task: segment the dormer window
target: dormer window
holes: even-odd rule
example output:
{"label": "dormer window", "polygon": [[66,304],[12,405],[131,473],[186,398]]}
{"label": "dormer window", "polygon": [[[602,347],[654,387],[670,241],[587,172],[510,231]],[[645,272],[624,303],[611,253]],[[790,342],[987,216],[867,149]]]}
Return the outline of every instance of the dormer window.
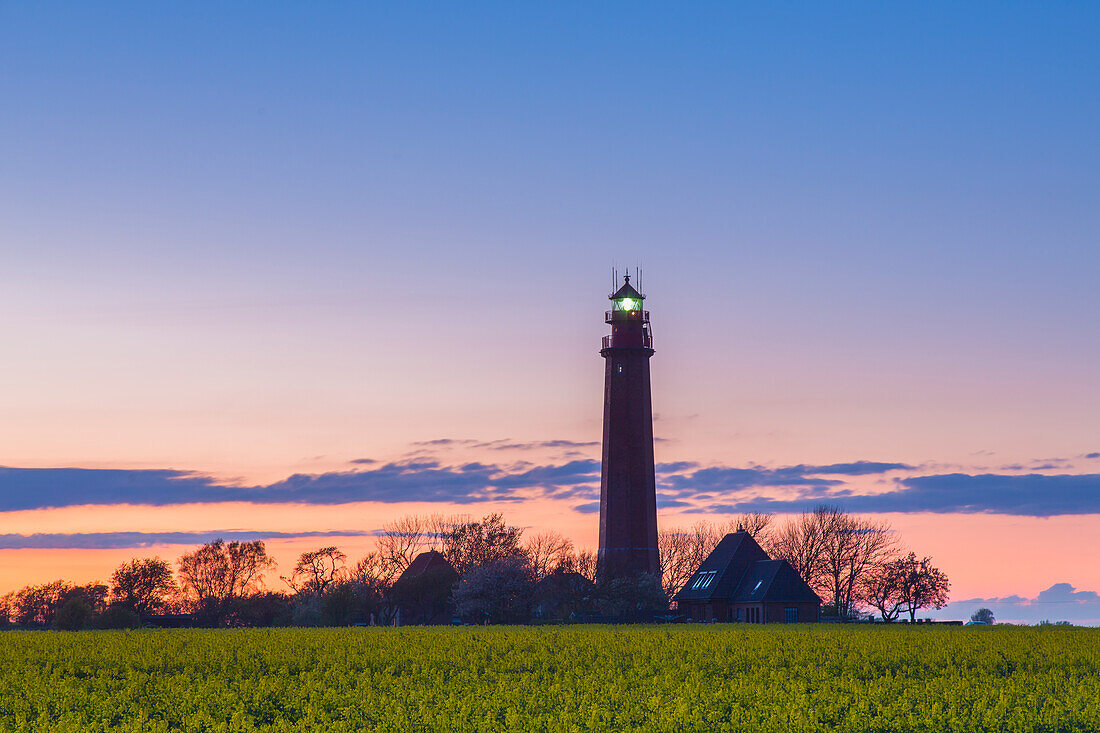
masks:
{"label": "dormer window", "polygon": [[696,579],[691,588],[693,590],[702,590],[708,588],[712,583],[717,574],[716,569],[711,571],[704,571],[697,574]]}

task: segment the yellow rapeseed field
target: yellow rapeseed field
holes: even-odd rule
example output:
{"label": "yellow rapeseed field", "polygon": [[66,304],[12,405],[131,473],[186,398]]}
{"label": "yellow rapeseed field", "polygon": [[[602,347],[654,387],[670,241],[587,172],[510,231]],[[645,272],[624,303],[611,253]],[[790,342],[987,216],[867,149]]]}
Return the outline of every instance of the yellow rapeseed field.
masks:
{"label": "yellow rapeseed field", "polygon": [[928,731],[1100,731],[1100,630],[1073,628],[974,627],[680,626],[622,626],[200,630],[108,632],[0,632],[0,731],[117,731],[498,731]]}

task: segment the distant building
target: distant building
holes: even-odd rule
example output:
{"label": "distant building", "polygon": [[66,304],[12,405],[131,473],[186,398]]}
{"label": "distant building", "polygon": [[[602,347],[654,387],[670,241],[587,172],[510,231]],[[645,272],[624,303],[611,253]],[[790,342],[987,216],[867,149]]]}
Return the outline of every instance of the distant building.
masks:
{"label": "distant building", "polygon": [[725,536],[674,598],[679,612],[694,620],[701,621],[772,623],[817,622],[820,618],[821,600],[786,560],[772,560],[747,532],[740,530]]}
{"label": "distant building", "polygon": [[441,553],[432,550],[419,554],[403,572],[387,593],[385,602],[395,625],[432,624],[446,624],[452,619],[449,610],[452,589],[460,576]]}

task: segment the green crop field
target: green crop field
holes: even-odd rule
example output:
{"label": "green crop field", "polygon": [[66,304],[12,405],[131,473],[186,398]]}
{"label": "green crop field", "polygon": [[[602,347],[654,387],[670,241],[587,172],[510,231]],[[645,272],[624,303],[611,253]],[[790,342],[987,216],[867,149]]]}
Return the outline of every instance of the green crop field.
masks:
{"label": "green crop field", "polygon": [[411,628],[96,632],[0,632],[0,731],[326,731],[455,730],[560,731],[596,730],[891,731],[1100,731],[1100,630],[1072,628],[737,626]]}

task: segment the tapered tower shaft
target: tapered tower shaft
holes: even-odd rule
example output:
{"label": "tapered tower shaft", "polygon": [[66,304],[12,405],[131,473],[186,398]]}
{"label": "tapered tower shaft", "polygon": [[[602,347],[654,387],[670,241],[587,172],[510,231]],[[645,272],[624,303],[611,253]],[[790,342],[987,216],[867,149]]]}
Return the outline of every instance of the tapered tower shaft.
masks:
{"label": "tapered tower shaft", "polygon": [[604,337],[601,355],[605,360],[605,378],[600,517],[600,539],[597,574],[602,579],[649,573],[659,577],[650,375],[649,360],[653,353],[648,311],[643,309],[644,296],[631,286],[626,275],[624,285],[610,297],[614,306],[605,319],[612,327],[611,335]]}

